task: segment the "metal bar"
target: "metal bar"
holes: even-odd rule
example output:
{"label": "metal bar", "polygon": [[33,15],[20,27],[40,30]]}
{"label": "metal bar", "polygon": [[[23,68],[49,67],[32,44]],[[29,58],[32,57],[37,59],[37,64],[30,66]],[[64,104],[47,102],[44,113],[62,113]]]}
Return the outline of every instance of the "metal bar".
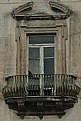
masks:
{"label": "metal bar", "polygon": [[8,82],[6,87],[3,88],[3,92],[6,97],[10,97],[11,96],[16,97],[20,96],[21,97],[30,95],[28,96],[76,96],[80,89],[79,88],[75,83],[76,78],[75,77],[75,76],[64,74],[56,74],[52,75],[50,74],[46,75],[42,74],[35,74],[33,75],[32,76],[32,77],[27,76],[29,75],[20,75],[10,76],[6,78],[7,83]]}

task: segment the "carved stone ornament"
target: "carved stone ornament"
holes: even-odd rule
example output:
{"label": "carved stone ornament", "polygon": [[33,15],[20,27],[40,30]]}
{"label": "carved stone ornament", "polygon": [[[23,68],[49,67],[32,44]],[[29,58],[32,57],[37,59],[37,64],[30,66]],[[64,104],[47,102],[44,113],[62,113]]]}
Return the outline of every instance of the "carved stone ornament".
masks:
{"label": "carved stone ornament", "polygon": [[[66,112],[66,110],[72,108],[77,101],[78,101],[78,95],[80,91],[80,87],[78,86],[76,82],[77,82],[77,77],[73,75],[63,74],[46,75],[40,74],[34,74],[34,75],[29,74],[27,75],[20,75],[8,76],[6,79],[7,84],[3,89],[2,91],[6,104],[8,104],[9,108],[15,110],[16,110],[17,115],[21,117],[23,120],[24,116],[39,116],[40,120],[41,118],[42,120],[43,116],[50,115],[57,115],[60,119]],[[38,82],[40,81],[41,78],[42,83]],[[39,87],[43,86],[42,87],[42,88]],[[40,85],[43,84],[45,85]]]}
{"label": "carved stone ornament", "polygon": [[22,5],[17,8],[12,12],[13,18],[15,18],[17,20],[59,20],[66,19],[70,16],[71,12],[70,11],[65,5],[57,3],[58,2],[54,2],[50,1],[49,4],[51,8],[51,12],[50,14],[48,10],[47,13],[43,11],[38,10],[40,11],[34,10],[33,9],[33,2],[29,2],[26,4]]}

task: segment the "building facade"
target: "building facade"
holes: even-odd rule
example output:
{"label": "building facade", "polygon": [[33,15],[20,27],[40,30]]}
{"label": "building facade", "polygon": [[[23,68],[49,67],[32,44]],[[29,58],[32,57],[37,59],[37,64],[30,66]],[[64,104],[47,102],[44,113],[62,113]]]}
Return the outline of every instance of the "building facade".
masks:
{"label": "building facade", "polygon": [[[0,0],[0,25],[1,29],[0,34],[0,111],[0,121],[12,121],[16,120],[17,121],[26,120],[30,121],[34,120],[35,121],[39,120],[46,121],[81,121],[81,99],[80,90],[81,84],[80,80],[81,70],[80,66],[81,64],[81,23],[81,0],[55,0],[57,1],[51,0],[32,0],[34,1],[28,0],[13,0],[15,1],[9,0]],[[62,116],[59,115],[62,114]]]}

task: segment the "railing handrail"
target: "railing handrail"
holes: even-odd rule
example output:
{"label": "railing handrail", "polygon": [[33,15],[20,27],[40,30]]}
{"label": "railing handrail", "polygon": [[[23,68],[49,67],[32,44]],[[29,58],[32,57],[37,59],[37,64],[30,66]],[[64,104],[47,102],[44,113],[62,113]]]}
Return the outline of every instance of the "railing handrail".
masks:
{"label": "railing handrail", "polygon": [[[32,74],[33,76],[35,75],[39,75],[43,76],[41,75],[48,76],[54,76],[52,75],[58,76],[56,75],[61,76],[70,76],[76,79],[77,79],[77,76],[70,74],[45,74],[47,75],[43,74]],[[18,76],[22,77],[24,76],[27,77],[30,75],[24,75],[20,74],[22,75],[18,74],[20,75],[13,75],[5,77],[6,82],[9,78],[16,77],[20,77]]]}
{"label": "railing handrail", "polygon": [[51,74],[47,75],[41,74],[33,74],[32,77],[28,75],[18,75],[10,76],[6,78],[7,84],[8,85],[3,88],[3,93],[4,97],[8,98],[9,97],[17,97],[18,95],[18,97],[22,96],[20,97],[27,96],[34,96],[32,95],[37,96],[60,96],[62,97],[67,96],[71,96],[76,97],[80,90],[80,89],[76,84],[76,77],[74,75],[62,74]]}

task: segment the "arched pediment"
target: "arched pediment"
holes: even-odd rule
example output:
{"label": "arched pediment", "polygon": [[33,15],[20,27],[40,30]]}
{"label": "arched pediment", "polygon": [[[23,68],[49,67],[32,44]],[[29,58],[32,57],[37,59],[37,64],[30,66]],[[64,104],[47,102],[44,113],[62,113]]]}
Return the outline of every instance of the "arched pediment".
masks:
{"label": "arched pediment", "polygon": [[[36,3],[30,2],[28,2],[28,3],[21,6],[20,6],[13,11],[12,14],[15,19],[20,20],[58,20],[67,19],[70,15],[70,11],[65,5],[57,3],[58,2],[54,2],[50,1],[49,4],[49,8],[51,8],[50,11],[52,12],[47,11],[43,11],[42,9],[42,12],[39,8],[39,11],[37,8],[37,11],[35,6],[33,10],[33,4],[34,4]],[[41,8],[41,6],[39,7]]]}
{"label": "arched pediment", "polygon": [[13,16],[17,16],[22,14],[23,16],[25,11],[27,12],[31,10],[33,5],[33,2],[29,2],[26,4],[22,5],[15,9],[12,13]]}
{"label": "arched pediment", "polygon": [[52,10],[57,11],[59,12],[57,13],[61,12],[63,14],[67,15],[69,18],[70,14],[70,11],[65,5],[57,3],[58,2],[54,2],[50,1],[49,3],[52,9]]}

